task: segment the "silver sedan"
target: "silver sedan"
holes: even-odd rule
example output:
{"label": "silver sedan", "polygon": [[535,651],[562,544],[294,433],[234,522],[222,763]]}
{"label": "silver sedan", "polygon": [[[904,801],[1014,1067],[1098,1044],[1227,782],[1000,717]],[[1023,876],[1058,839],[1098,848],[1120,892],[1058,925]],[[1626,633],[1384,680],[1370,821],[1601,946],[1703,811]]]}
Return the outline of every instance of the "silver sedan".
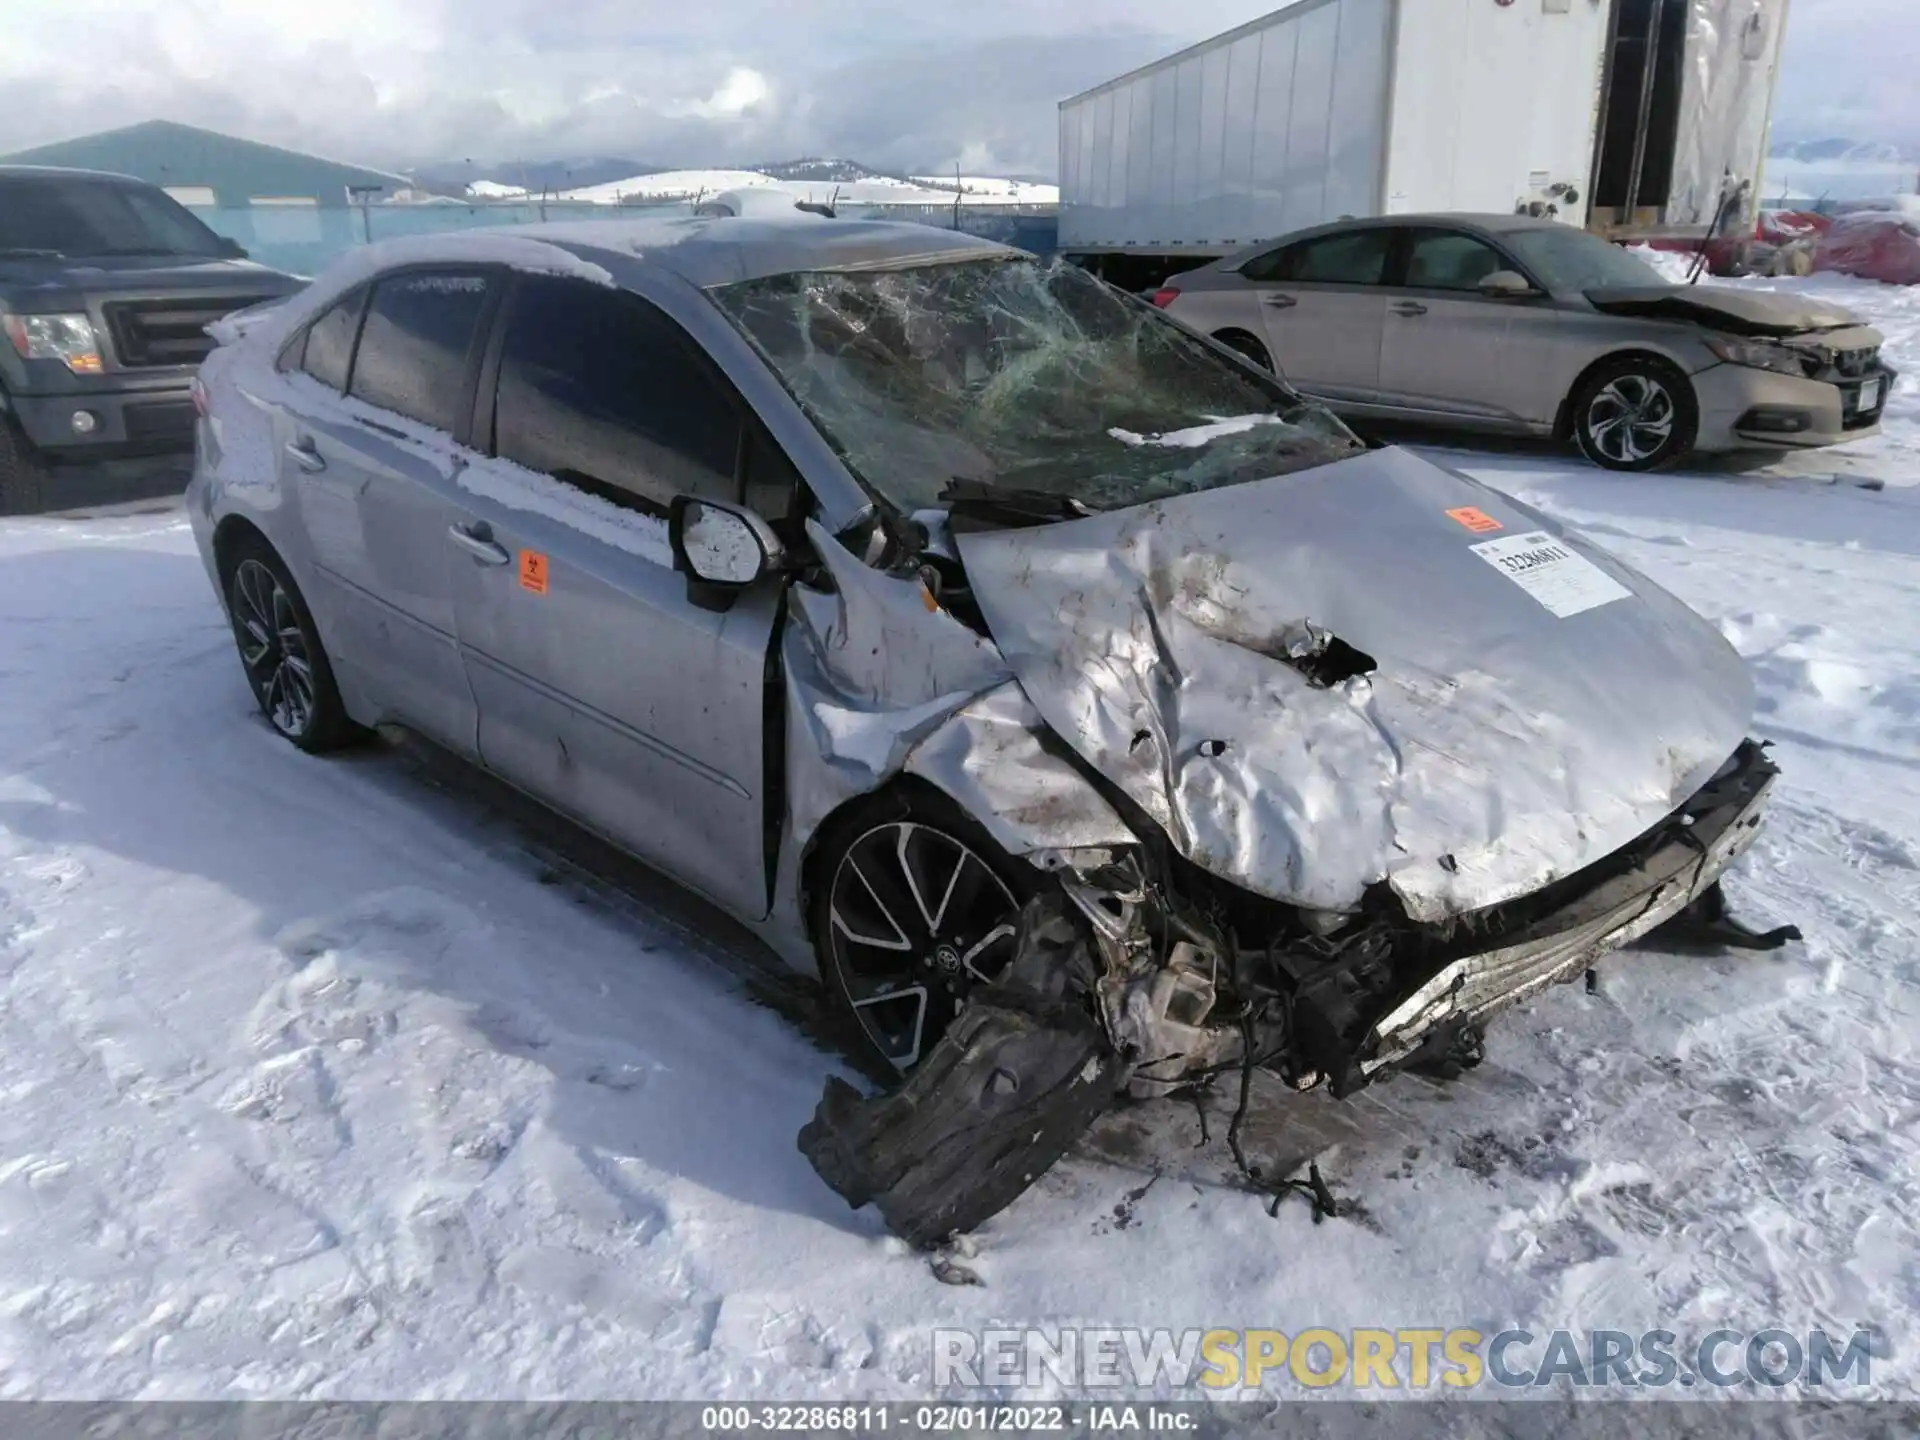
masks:
{"label": "silver sedan", "polygon": [[1881,335],[1841,307],[1814,300],[1728,287],[1676,285],[1621,248],[1555,220],[1436,213],[1344,222],[1298,232],[1175,277],[1154,298],[1177,318],[1287,378],[1349,419],[1403,421],[1572,440],[1595,463],[1617,470],[1648,470],[1675,462],[1689,453],[1830,445],[1874,436],[1894,375],[1880,359]]}
{"label": "silver sedan", "polygon": [[830,1185],[920,1243],[969,1227],[1016,1196],[1115,1098],[1255,1064],[1342,1095],[1406,1067],[1470,1063],[1487,1017],[1667,920],[1739,938],[1718,907],[1718,877],[1752,841],[1775,770],[1746,734],[1754,696],[1742,662],[1718,632],[1657,586],[1519,502],[1402,450],[1367,452],[1332,414],[1082,271],[945,231],[816,218],[610,222],[388,242],[347,259],[292,300],[225,320],[197,383],[198,453],[187,508],[255,700],[275,731],[315,753],[398,727],[464,756],[703,894],[824,985],[854,1045],[904,1087],[872,1100],[833,1080],[801,1144]]}

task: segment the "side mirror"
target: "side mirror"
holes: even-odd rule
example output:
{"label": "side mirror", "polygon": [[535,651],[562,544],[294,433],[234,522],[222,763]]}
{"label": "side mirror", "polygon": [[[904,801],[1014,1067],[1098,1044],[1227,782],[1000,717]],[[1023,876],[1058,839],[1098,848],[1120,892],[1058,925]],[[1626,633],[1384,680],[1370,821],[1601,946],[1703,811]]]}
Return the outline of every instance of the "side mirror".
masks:
{"label": "side mirror", "polygon": [[1499,270],[1490,273],[1482,278],[1477,285],[1479,292],[1490,298],[1514,299],[1528,297],[1539,293],[1528,279],[1517,272],[1509,270]]}
{"label": "side mirror", "polygon": [[765,520],[750,511],[732,505],[683,495],[675,497],[670,507],[668,529],[675,570],[688,576],[689,596],[702,608],[725,609],[734,595],[763,576],[786,568],[787,554],[784,545]]}

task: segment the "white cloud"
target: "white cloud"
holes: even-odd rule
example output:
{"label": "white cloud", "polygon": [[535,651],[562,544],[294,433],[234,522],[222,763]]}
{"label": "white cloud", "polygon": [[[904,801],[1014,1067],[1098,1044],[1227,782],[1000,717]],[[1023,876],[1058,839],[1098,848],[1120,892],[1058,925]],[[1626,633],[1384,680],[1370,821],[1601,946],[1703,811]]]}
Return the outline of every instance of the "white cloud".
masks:
{"label": "white cloud", "polygon": [[766,77],[756,70],[742,66],[731,69],[720,86],[704,100],[671,102],[666,114],[688,115],[706,119],[730,119],[739,117],[767,102],[772,94],[772,88]]}
{"label": "white cloud", "polygon": [[[803,153],[851,154],[875,164],[920,168],[1055,170],[1055,102],[1064,95],[1258,14],[1266,0],[1103,0],[970,0],[965,6],[906,6],[886,0],[415,0],[0,0],[0,152],[159,116],[384,166],[461,156],[500,160],[610,153],[663,165],[741,163]],[[1920,0],[1793,0],[1779,110],[1783,132],[1920,141]]]}

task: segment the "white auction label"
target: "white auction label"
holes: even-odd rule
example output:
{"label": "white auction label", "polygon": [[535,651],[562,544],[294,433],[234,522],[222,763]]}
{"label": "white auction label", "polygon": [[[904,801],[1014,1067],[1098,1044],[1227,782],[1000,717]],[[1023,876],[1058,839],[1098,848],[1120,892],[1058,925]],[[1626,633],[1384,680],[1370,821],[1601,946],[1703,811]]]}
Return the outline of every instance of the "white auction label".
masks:
{"label": "white auction label", "polygon": [[1554,615],[1563,618],[1631,596],[1631,592],[1590,561],[1575,553],[1568,545],[1543,531],[1476,543],[1471,550],[1527,592]]}

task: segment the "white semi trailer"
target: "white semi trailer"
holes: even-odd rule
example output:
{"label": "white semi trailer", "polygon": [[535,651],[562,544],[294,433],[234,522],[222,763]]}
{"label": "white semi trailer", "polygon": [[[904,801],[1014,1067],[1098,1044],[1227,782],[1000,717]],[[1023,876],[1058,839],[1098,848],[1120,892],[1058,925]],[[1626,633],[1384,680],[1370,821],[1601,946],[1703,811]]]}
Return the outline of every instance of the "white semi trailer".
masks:
{"label": "white semi trailer", "polygon": [[1125,284],[1147,285],[1167,273],[1306,226],[1350,216],[1440,211],[1548,213],[1620,238],[1704,235],[1710,226],[1749,223],[1760,177],[1788,0],[1299,0],[1287,7],[1069,99],[1060,105],[1060,248]]}

